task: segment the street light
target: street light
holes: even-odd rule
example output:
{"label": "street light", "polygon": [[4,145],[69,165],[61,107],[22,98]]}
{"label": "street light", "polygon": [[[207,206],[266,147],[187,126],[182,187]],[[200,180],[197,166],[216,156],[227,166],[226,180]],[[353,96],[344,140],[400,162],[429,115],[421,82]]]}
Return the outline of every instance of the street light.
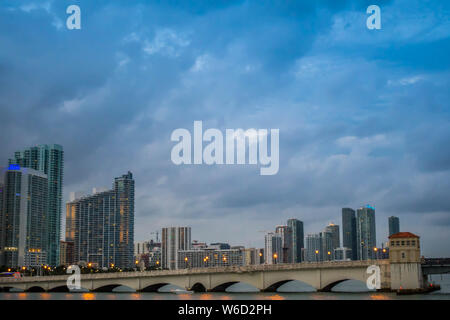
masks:
{"label": "street light", "polygon": [[273,256],[275,264],[277,263],[277,259],[278,257],[277,253],[274,253]]}

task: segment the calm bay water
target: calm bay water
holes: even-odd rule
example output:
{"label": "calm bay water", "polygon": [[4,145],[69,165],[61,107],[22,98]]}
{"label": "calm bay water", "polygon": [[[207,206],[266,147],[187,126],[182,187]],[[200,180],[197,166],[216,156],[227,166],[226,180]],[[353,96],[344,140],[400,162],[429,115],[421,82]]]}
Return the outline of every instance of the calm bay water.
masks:
{"label": "calm bay water", "polygon": [[310,287],[304,284],[297,282],[291,282],[286,284],[279,288],[278,292],[272,293],[250,292],[255,288],[242,284],[237,284],[230,287],[227,292],[219,293],[210,293],[176,294],[167,292],[176,287],[172,286],[166,286],[160,290],[166,292],[150,293],[143,293],[129,292],[130,290],[124,287],[117,288],[111,293],[94,293],[90,292],[78,293],[38,293],[14,292],[0,293],[0,300],[329,300],[327,299],[336,300],[450,300],[450,275],[434,275],[430,280],[437,284],[441,284],[441,290],[429,294],[421,295],[410,295],[398,296],[394,293],[386,293],[368,292],[363,283],[356,281],[347,281],[338,285],[334,288],[334,292],[324,293],[316,292]]}

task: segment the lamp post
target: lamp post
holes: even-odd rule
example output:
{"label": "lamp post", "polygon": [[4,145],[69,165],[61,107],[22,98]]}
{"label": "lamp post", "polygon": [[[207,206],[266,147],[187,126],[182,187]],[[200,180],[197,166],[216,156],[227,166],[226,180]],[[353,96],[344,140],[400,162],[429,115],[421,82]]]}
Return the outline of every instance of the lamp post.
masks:
{"label": "lamp post", "polygon": [[274,264],[277,264],[277,261],[278,255],[279,254],[275,253],[273,255],[274,260]]}
{"label": "lamp post", "polygon": [[318,263],[318,258],[319,250],[315,250],[316,263],[317,261]]}

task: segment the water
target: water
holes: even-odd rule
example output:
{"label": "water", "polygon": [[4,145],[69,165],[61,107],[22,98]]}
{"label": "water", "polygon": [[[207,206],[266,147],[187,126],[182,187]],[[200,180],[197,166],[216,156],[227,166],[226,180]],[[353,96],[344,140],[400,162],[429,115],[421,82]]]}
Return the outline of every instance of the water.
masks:
{"label": "water", "polygon": [[142,293],[130,292],[130,289],[125,287],[119,287],[110,293],[95,293],[91,292],[69,293],[36,293],[18,292],[0,293],[0,300],[450,300],[450,275],[433,275],[430,280],[441,285],[441,290],[429,294],[421,295],[406,295],[398,296],[394,293],[390,293],[368,292],[363,282],[349,280],[338,285],[331,292],[325,293],[319,292],[315,292],[313,288],[305,284],[295,281],[285,284],[278,289],[278,292],[270,293],[255,292],[257,289],[245,284],[236,284],[228,288],[226,292],[214,293],[175,294],[167,292],[178,287],[172,286],[167,286],[160,289],[163,292],[153,293]]}

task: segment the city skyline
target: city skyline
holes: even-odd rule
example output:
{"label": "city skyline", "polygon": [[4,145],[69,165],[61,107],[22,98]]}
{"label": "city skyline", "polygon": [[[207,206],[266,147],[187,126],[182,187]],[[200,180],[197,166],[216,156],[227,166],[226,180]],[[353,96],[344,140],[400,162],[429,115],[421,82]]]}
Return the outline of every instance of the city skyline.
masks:
{"label": "city skyline", "polygon": [[[448,145],[450,141],[448,102],[450,98],[449,65],[450,32],[447,26],[450,9],[449,1],[381,0],[382,30],[367,30],[367,1],[298,1],[290,2],[232,1],[213,3],[130,1],[77,1],[82,15],[82,30],[68,30],[65,26],[67,4],[55,0],[21,2],[6,0],[0,4],[0,30],[8,30],[0,39],[2,48],[0,82],[0,164],[5,165],[17,150],[42,143],[57,143],[64,146],[64,185],[62,204],[67,203],[70,192],[111,184],[109,178],[131,170],[136,178],[135,239],[146,240],[150,231],[169,225],[191,225],[198,238],[212,242],[231,242],[249,247],[263,247],[263,236],[257,231],[271,229],[293,217],[304,222],[305,233],[320,232],[330,221],[340,225],[341,209],[373,204],[377,213],[376,239],[380,242],[388,236],[387,217],[396,216],[402,220],[401,229],[421,235],[423,254],[431,257],[450,256],[450,228],[450,166]],[[178,128],[191,128],[194,121],[202,121],[205,128],[216,128],[223,132],[227,128],[279,128],[279,172],[272,176],[259,176],[259,166],[177,166],[170,159],[172,131]]]}

